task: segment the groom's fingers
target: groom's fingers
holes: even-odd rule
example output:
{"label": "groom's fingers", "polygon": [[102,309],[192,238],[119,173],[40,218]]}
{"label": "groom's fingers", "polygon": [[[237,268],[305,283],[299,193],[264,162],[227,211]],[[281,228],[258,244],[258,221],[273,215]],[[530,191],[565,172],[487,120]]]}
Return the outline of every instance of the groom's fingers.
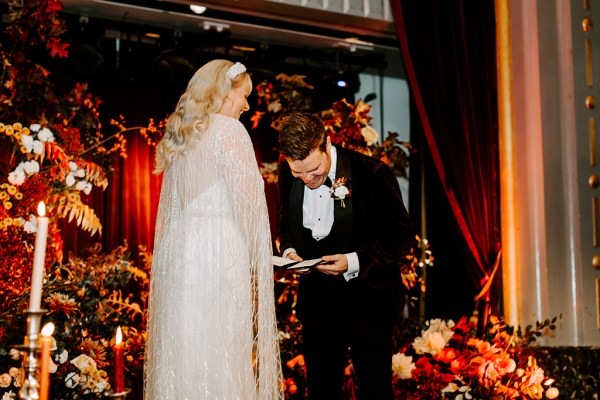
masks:
{"label": "groom's fingers", "polygon": [[323,256],[322,258],[326,263],[318,265],[316,268],[320,271],[326,274],[333,275],[338,275],[343,273],[348,270],[348,264],[346,256],[342,254],[335,254],[337,255]]}
{"label": "groom's fingers", "polygon": [[287,253],[286,258],[291,259],[295,261],[303,261],[303,260],[296,252],[292,252],[288,254]]}

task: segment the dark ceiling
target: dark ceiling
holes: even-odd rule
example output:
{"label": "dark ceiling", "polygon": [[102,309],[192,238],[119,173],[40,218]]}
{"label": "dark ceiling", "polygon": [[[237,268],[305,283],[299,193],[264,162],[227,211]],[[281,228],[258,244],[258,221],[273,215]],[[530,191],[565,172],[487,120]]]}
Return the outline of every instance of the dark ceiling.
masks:
{"label": "dark ceiling", "polygon": [[190,1],[180,0],[159,1],[155,0],[106,1],[102,0],[63,0],[63,10],[78,22],[82,31],[95,31],[109,37],[155,43],[164,47],[163,51],[177,52],[176,48],[191,46],[186,52],[191,53],[200,52],[206,56],[220,55],[244,60],[277,73],[281,67],[298,74],[305,68],[348,70],[397,77],[404,75],[392,22],[342,14],[262,0],[207,0],[200,2],[209,9],[201,15],[194,15],[189,8]]}

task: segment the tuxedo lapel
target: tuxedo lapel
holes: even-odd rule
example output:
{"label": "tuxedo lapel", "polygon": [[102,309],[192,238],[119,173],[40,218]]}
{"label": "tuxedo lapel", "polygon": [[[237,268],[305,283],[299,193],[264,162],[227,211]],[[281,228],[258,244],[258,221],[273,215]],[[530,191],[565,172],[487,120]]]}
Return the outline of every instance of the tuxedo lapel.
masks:
{"label": "tuxedo lapel", "polygon": [[303,210],[304,184],[300,179],[294,179],[292,182],[290,193],[288,216],[290,221],[291,233],[293,241],[296,245],[298,253],[303,251],[304,247],[303,224]]}
{"label": "tuxedo lapel", "polygon": [[[341,200],[334,200],[334,224],[336,228],[334,230],[338,243],[351,243],[352,239],[352,195],[343,199],[343,208]],[[350,161],[346,153],[337,146],[337,155],[336,180],[343,177],[347,178],[346,184],[349,190],[352,188],[352,177],[350,165]]]}

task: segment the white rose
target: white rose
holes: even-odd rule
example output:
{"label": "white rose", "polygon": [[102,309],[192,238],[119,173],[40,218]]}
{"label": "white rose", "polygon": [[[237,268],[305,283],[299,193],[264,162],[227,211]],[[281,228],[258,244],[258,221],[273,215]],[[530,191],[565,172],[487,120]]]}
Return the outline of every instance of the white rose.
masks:
{"label": "white rose", "polygon": [[363,127],[361,131],[361,133],[366,142],[368,146],[370,146],[374,144],[378,141],[379,137],[379,135],[371,126],[367,125],[368,126]]}
{"label": "white rose", "polygon": [[12,390],[9,391],[4,393],[1,400],[14,400],[16,397],[15,393],[12,392]]}
{"label": "white rose", "polygon": [[41,127],[41,125],[39,124],[32,124],[29,129],[31,130],[29,131],[35,132],[39,131]]}
{"label": "white rose", "polygon": [[23,170],[19,168],[17,168],[9,174],[8,179],[9,182],[14,185],[19,186],[25,181],[25,174]]}
{"label": "white rose", "polygon": [[86,170],[79,168],[75,173],[76,176],[81,178],[85,177],[85,171]]}
{"label": "white rose", "polygon": [[92,186],[92,185],[89,181],[88,183],[87,181],[86,186],[83,191],[87,195],[91,192]]}
{"label": "white rose", "polygon": [[[18,350],[14,349],[11,349],[9,353],[9,356],[14,360],[18,360],[21,358],[21,354]],[[35,216],[34,217],[35,219]]]}
{"label": "white rose", "polygon": [[336,188],[334,192],[335,197],[339,199],[345,199],[346,195],[348,195],[349,191],[346,186],[340,186]]}
{"label": "white rose", "polygon": [[81,377],[77,374],[74,372],[70,372],[65,378],[65,382],[67,387],[71,389],[77,387],[81,379]]}
{"label": "white rose", "polygon": [[37,221],[36,216],[32,214],[29,218],[24,224],[23,227],[25,231],[29,233],[33,233],[37,232]]}
{"label": "white rose", "polygon": [[76,190],[82,191],[86,186],[86,181],[78,181],[75,186]]}
{"label": "white rose", "polygon": [[412,375],[412,370],[416,368],[415,364],[412,361],[412,356],[406,356],[402,353],[398,353],[393,355],[392,360],[392,370],[394,375],[399,379],[410,379]]}
{"label": "white rose", "polygon": [[278,99],[277,101],[272,102],[268,105],[268,109],[271,113],[272,112],[276,113],[280,111],[282,107],[282,106]]}
{"label": "white rose", "polygon": [[[446,342],[440,332],[433,332],[421,338],[417,338],[413,346],[417,352],[421,354],[426,353],[430,354],[435,355],[446,346]],[[415,346],[419,339],[421,339],[419,342],[419,346]]]}
{"label": "white rose", "polygon": [[23,169],[27,175],[32,175],[39,172],[39,163],[34,160],[26,162],[20,164],[24,165],[23,166]]}
{"label": "white rose", "polygon": [[450,382],[446,387],[441,390],[442,393],[446,393],[448,392],[453,393],[458,391],[459,389],[458,385],[452,382]]}
{"label": "white rose", "polygon": [[14,378],[13,386],[14,385],[16,387],[21,387],[22,384],[24,379],[24,375],[23,374],[19,374],[18,376]]}
{"label": "white rose", "polygon": [[57,369],[57,365],[50,359],[49,361],[49,365],[48,369],[49,373],[56,373]]}
{"label": "white rose", "polygon": [[23,145],[26,149],[29,154],[33,149],[33,144],[34,140],[32,136],[28,135],[22,135],[21,137],[21,141]]}
{"label": "white rose", "polygon": [[74,365],[81,371],[85,373],[86,373],[91,370],[96,370],[97,368],[96,362],[90,357],[84,354],[82,354],[77,357],[76,358],[71,360],[70,363]]}
{"label": "white rose", "polygon": [[78,165],[74,162],[72,161],[71,160],[68,164],[71,170],[72,171],[76,171],[78,169]]}
{"label": "white rose", "polygon": [[47,128],[45,127],[41,129],[41,130],[38,134],[38,139],[43,142],[53,142],[54,140],[53,133]]}
{"label": "white rose", "polygon": [[34,140],[33,143],[33,152],[38,155],[42,153],[44,146],[42,142],[38,140]]}
{"label": "white rose", "polygon": [[71,185],[75,184],[75,179],[73,173],[69,173],[66,177],[65,182],[68,187],[73,186]]}
{"label": "white rose", "polygon": [[96,393],[100,393],[104,391],[107,387],[108,386],[108,382],[105,380],[103,379],[98,381],[93,391]]}
{"label": "white rose", "polygon": [[7,388],[5,387],[9,387],[12,381],[12,379],[10,375],[7,373],[3,373],[5,374],[0,375],[0,387]]}
{"label": "white rose", "polygon": [[58,363],[63,364],[67,361],[68,357],[68,352],[67,350],[63,350],[60,354],[55,355],[55,359]]}

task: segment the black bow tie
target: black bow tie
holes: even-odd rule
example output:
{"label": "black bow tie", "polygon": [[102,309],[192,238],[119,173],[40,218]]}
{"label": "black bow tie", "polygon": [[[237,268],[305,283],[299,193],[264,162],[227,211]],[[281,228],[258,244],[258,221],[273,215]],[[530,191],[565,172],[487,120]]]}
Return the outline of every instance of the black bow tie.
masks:
{"label": "black bow tie", "polygon": [[323,185],[324,185],[330,188],[332,187],[332,182],[329,176],[328,176],[324,182]]}

